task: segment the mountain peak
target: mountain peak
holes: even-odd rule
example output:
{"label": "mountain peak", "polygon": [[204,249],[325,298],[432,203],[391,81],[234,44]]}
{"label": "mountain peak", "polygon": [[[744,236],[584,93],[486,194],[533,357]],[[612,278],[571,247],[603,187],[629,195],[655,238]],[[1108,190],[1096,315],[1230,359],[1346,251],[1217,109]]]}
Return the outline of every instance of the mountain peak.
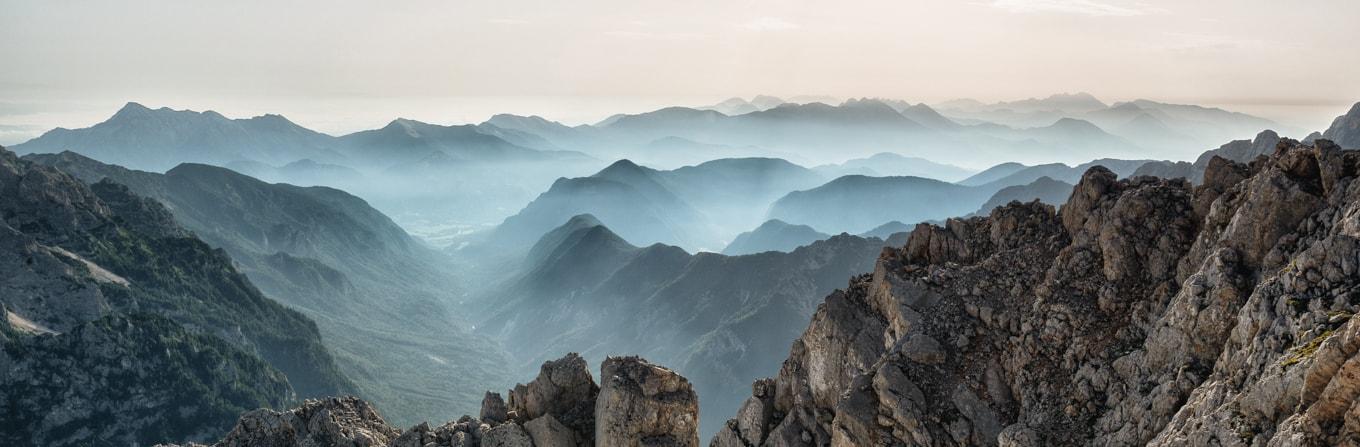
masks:
{"label": "mountain peak", "polygon": [[141,118],[153,113],[153,110],[137,102],[128,102],[106,121],[112,122],[116,122],[129,119]]}
{"label": "mountain peak", "polygon": [[603,178],[608,178],[623,175],[646,175],[649,169],[641,166],[628,159],[620,159],[593,175],[592,177]]}
{"label": "mountain peak", "polygon": [[1064,117],[1059,119],[1049,127],[1052,128],[1078,130],[1093,130],[1100,131],[1099,127],[1088,121],[1080,119],[1067,117]]}
{"label": "mountain peak", "polygon": [[1141,111],[1145,109],[1134,102],[1120,102],[1110,107],[1110,110],[1114,110],[1132,112]]}
{"label": "mountain peak", "polygon": [[601,221],[592,214],[588,213],[582,213],[571,217],[563,226],[565,227],[580,228],[604,225]]}
{"label": "mountain peak", "polygon": [[137,102],[131,101],[125,104],[118,112],[129,111],[147,111],[152,110],[147,107]]}

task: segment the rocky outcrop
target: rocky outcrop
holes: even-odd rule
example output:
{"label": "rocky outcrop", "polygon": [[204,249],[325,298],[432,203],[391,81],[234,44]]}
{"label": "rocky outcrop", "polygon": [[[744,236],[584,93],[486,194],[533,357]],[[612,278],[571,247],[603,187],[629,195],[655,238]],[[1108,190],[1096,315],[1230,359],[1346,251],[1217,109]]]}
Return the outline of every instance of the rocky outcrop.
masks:
{"label": "rocky outcrop", "polygon": [[565,426],[572,431],[572,437],[587,445],[594,439],[596,402],[600,389],[591,376],[585,360],[574,352],[562,358],[544,363],[537,378],[526,385],[518,385],[509,391],[509,408],[517,420],[528,422],[544,417],[550,417],[559,425]]}
{"label": "rocky outcrop", "polygon": [[217,446],[224,447],[279,447],[309,445],[324,446],[383,446],[398,438],[398,431],[391,428],[369,403],[356,398],[346,397],[321,400],[307,400],[301,407],[281,412],[264,409],[252,411],[243,415],[237,425]]}
{"label": "rocky outcrop", "polygon": [[603,446],[698,446],[698,400],[688,381],[674,372],[636,357],[610,357],[603,362],[601,373],[605,386],[597,386],[581,357],[574,353],[544,364],[536,380],[511,389],[508,403],[497,393],[487,392],[479,418],[466,416],[433,428],[425,422],[403,431],[390,426],[368,402],[352,397],[306,401],[301,407],[286,411],[257,410],[244,414],[234,429],[213,447],[300,447],[323,446],[383,447],[568,447],[598,445]]}
{"label": "rocky outcrop", "polygon": [[1145,177],[1121,179],[1103,168],[1090,168],[1060,210],[1038,203],[1007,205],[984,217],[949,220],[945,226],[921,225],[904,248],[884,250],[872,274],[852,278],[847,288],[829,295],[773,380],[757,382],[752,396],[712,441],[712,446],[855,445],[1335,445],[1360,443],[1360,339],[1360,319],[1351,317],[1360,309],[1360,152],[1342,151],[1326,139],[1307,146],[1285,139],[1268,155],[1246,164],[1214,156],[1206,165],[1203,185]]}
{"label": "rocky outcrop", "polygon": [[648,363],[638,357],[611,357],[605,360],[601,368],[602,386],[595,408],[595,445],[603,447],[656,446],[698,447],[698,398],[687,379],[668,369]]}

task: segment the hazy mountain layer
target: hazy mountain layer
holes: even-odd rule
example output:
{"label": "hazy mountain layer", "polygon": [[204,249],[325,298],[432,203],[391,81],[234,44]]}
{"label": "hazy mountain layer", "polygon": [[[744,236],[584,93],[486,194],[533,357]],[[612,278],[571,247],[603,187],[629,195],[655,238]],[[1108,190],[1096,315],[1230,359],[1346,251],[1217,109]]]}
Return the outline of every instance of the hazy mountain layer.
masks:
{"label": "hazy mountain layer", "polygon": [[332,137],[303,128],[278,115],[265,115],[248,119],[229,119],[215,112],[178,111],[167,108],[151,109],[136,103],[129,103],[107,120],[85,129],[54,129],[26,143],[15,145],[12,149],[19,153],[53,153],[70,150],[113,163],[138,167],[144,169],[163,170],[184,162],[223,163],[239,160],[252,160],[273,164],[284,164],[303,159],[332,160],[342,157],[333,144]]}
{"label": "hazy mountain layer", "polygon": [[1008,162],[993,166],[955,183],[966,186],[977,186],[994,182],[1029,167],[1020,163]]}
{"label": "hazy mountain layer", "polygon": [[1107,168],[1121,177],[1127,177],[1134,174],[1139,168],[1152,161],[1148,160],[1099,159],[1073,166],[1057,163],[1025,167],[986,184],[985,186],[996,188],[1029,184],[1043,177],[1074,184],[1079,181],[1083,173],[1095,166],[1101,166]]}
{"label": "hazy mountain layer", "polygon": [[639,166],[627,160],[619,161],[589,177],[561,179],[517,214],[507,219],[490,236],[491,243],[511,247],[525,247],[549,230],[577,214],[592,214],[605,221],[627,241],[642,244],[658,242],[699,250],[718,251],[732,237],[763,222],[765,217],[765,206],[787,192],[817,185],[824,179],[815,172],[780,159],[764,158],[722,159],[666,171]]}
{"label": "hazy mountain layer", "polygon": [[1056,158],[1070,159],[1073,154],[1096,153],[1129,157],[1148,150],[1085,121],[1059,115],[1032,125],[1012,127],[977,121],[963,125],[933,110],[930,106],[893,100],[859,99],[836,104],[812,103],[787,103],[761,110],[733,102],[730,115],[711,109],[669,107],[645,113],[616,115],[592,126],[569,127],[544,123],[532,117],[499,117],[490,121],[538,135],[558,146],[588,152],[604,158],[628,157],[648,163],[675,163],[676,151],[648,151],[648,145],[673,138],[719,148],[746,148],[747,154],[763,152],[797,160],[823,163],[867,156],[887,150],[912,156],[957,163],[974,163],[983,160],[1051,161]]}
{"label": "hazy mountain layer", "polygon": [[1046,126],[1065,119],[1075,119],[1087,121],[1114,135],[1145,149],[1143,156],[1180,158],[1224,141],[1241,139],[1268,128],[1292,134],[1303,132],[1263,118],[1220,109],[1193,105],[1171,104],[1145,100],[1116,103],[1108,106],[1090,95],[1082,93],[1074,95],[1054,95],[1049,98],[991,104],[984,104],[974,101],[953,101],[934,105],[942,114],[959,122],[987,126],[1002,125],[1012,128],[1034,128]]}
{"label": "hazy mountain layer", "polygon": [[[791,223],[807,225],[821,232],[865,232],[889,221],[918,222],[965,215],[974,211],[996,190],[988,187],[971,187],[916,177],[869,177],[852,175],[842,177],[812,189],[792,192],[776,201],[770,208],[769,217]],[[894,206],[883,206],[890,203]]]}
{"label": "hazy mountain layer", "polygon": [[999,190],[993,194],[973,215],[989,215],[993,209],[1003,206],[1015,201],[1025,203],[1037,200],[1043,203],[1056,206],[1066,202],[1072,193],[1073,185],[1062,181],[1054,180],[1048,177],[1041,177],[1032,183],[1025,185],[1010,186]]}
{"label": "hazy mountain layer", "polygon": [[725,255],[739,255],[759,253],[769,251],[789,252],[799,247],[830,237],[830,235],[819,232],[805,225],[793,225],[777,220],[770,220],[751,231],[739,234],[721,253]]}
{"label": "hazy mountain layer", "polygon": [[928,178],[949,182],[958,181],[976,173],[956,166],[937,163],[921,158],[904,156],[892,153],[880,153],[864,158],[851,159],[839,164],[820,165],[812,169],[828,178],[834,178],[846,175],[883,176],[908,176]]}

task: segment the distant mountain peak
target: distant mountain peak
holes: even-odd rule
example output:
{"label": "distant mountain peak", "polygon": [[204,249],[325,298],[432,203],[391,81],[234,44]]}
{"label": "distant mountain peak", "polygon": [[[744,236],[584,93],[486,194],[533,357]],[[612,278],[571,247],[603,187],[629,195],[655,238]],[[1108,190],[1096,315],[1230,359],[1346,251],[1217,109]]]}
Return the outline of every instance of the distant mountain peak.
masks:
{"label": "distant mountain peak", "polygon": [[121,109],[120,107],[119,113],[126,111],[147,111],[152,110],[139,102],[131,101],[125,104]]}
{"label": "distant mountain peak", "polygon": [[757,229],[766,228],[776,228],[781,227],[790,226],[791,224],[779,219],[769,219],[760,225]]}
{"label": "distant mountain peak", "polygon": [[867,97],[863,98],[852,98],[847,100],[840,105],[843,107],[856,107],[883,108],[892,109],[892,107],[882,100],[877,98],[870,98]]}
{"label": "distant mountain peak", "polygon": [[[146,118],[157,111],[136,102],[128,102],[106,121],[111,123],[124,122],[131,120]],[[160,110],[169,110],[163,108]]]}
{"label": "distant mountain peak", "polygon": [[1110,107],[1111,110],[1127,111],[1131,112],[1136,111],[1142,111],[1146,109],[1133,102],[1121,102],[1117,103]]}
{"label": "distant mountain peak", "polygon": [[581,228],[586,227],[604,225],[601,221],[592,214],[588,213],[583,213],[571,217],[564,226],[565,227]]}
{"label": "distant mountain peak", "polygon": [[560,125],[559,122],[550,120],[538,115],[518,115],[506,113],[501,113],[492,116],[487,122],[495,123],[509,120],[512,121],[523,121],[541,125]]}
{"label": "distant mountain peak", "polygon": [[625,158],[616,161],[607,167],[606,170],[613,169],[640,169],[641,167],[634,162],[629,159]]}
{"label": "distant mountain peak", "polygon": [[401,132],[413,138],[419,138],[421,135],[417,128],[430,125],[419,121],[403,118],[397,118],[381,129],[381,131],[388,132]]}
{"label": "distant mountain peak", "polygon": [[625,158],[616,161],[592,176],[593,177],[606,178],[624,174],[632,175],[636,175],[640,174],[644,175],[651,170],[637,164],[630,160]]}
{"label": "distant mountain peak", "polygon": [[1099,131],[1103,132],[1098,126],[1088,121],[1080,119],[1067,117],[1064,117],[1059,119],[1053,124],[1047,127],[1058,129],[1064,129],[1088,131]]}

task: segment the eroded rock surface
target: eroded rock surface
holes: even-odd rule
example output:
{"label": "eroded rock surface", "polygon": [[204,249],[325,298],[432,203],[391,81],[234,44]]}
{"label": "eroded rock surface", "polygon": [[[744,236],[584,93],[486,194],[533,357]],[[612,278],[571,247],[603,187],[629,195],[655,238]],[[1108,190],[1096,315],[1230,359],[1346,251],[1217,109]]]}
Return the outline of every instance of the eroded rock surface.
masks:
{"label": "eroded rock surface", "polygon": [[698,398],[688,380],[667,368],[651,364],[637,357],[609,357],[603,363],[601,369],[602,385],[595,409],[595,446],[608,447],[661,446],[698,447]]}
{"label": "eroded rock surface", "polygon": [[1245,164],[1218,157],[1205,162],[1204,185],[1148,177],[1120,178],[1100,167],[1089,169],[1061,209],[1037,203],[1007,205],[984,217],[949,220],[944,226],[920,225],[904,248],[884,250],[873,273],[851,279],[847,289],[829,295],[773,380],[758,383],[746,405],[711,442],[712,446],[857,445],[1356,445],[1360,440],[1360,321],[1352,317],[1360,307],[1360,155],[1319,139],[1311,147],[1284,139],[1271,152]]}

